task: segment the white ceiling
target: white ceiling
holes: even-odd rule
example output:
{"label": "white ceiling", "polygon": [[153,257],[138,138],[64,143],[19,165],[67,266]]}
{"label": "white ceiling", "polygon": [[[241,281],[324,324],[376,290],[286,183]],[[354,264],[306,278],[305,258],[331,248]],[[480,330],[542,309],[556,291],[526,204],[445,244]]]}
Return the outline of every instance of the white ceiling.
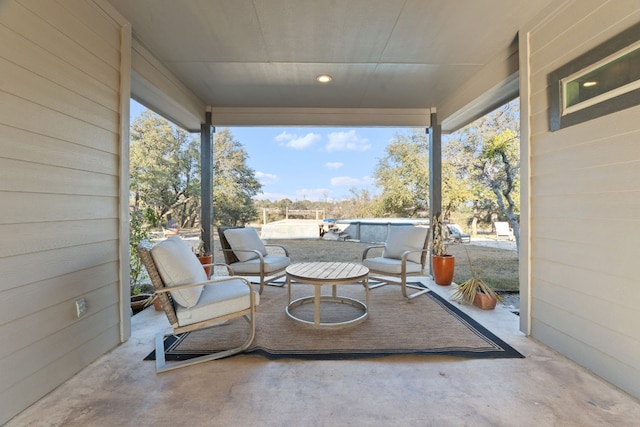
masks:
{"label": "white ceiling", "polygon": [[[112,5],[132,23],[134,37],[164,65],[206,105],[214,107],[405,109],[438,108],[496,57],[505,56],[516,38],[519,28],[553,0],[165,0],[109,0]],[[331,74],[334,80],[329,84],[318,84],[314,78],[321,73]]]}

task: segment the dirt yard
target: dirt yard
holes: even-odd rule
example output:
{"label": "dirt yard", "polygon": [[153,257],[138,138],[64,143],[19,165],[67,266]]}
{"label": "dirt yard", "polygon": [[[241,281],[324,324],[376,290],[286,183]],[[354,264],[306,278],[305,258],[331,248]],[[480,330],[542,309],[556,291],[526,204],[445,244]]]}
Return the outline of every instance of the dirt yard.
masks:
{"label": "dirt yard", "polygon": [[[510,291],[518,291],[518,260],[516,252],[512,251],[470,244],[458,244],[449,245],[449,251],[456,259],[454,282],[461,283],[472,277],[467,256],[467,251],[478,276],[497,290]],[[365,248],[372,244],[366,243],[344,241],[314,240],[288,240],[271,240],[266,243],[284,245],[288,251],[292,262],[325,261],[360,262]],[[214,261],[219,262],[225,262],[217,236],[214,243]]]}
{"label": "dirt yard", "polygon": [[[511,307],[514,312],[519,311],[519,262],[516,251],[496,248],[478,244],[469,243],[465,244],[458,243],[448,245],[448,252],[457,258],[454,277],[454,282],[461,283],[472,277],[467,254],[472,263],[477,275],[501,294],[505,301],[505,305]],[[335,241],[316,239],[311,240],[299,239],[288,239],[284,240],[269,240],[264,243],[285,245],[293,262],[318,261],[327,261],[360,262],[365,248],[372,244],[347,241]],[[198,243],[199,230],[188,231],[184,230],[181,235],[194,249]],[[214,237],[214,262],[225,263],[217,235]],[[226,273],[226,268],[215,268],[215,275],[222,275]]]}

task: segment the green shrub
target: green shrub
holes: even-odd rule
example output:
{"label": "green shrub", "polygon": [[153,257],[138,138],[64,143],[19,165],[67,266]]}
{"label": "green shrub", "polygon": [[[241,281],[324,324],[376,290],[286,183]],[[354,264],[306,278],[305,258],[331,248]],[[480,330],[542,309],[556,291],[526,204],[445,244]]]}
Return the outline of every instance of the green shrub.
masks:
{"label": "green shrub", "polygon": [[129,237],[130,249],[130,278],[131,294],[135,295],[141,292],[142,283],[145,277],[143,264],[138,254],[137,247],[140,242],[149,239],[150,235],[151,224],[156,223],[157,219],[150,207],[144,210],[132,209],[130,217],[130,233]]}

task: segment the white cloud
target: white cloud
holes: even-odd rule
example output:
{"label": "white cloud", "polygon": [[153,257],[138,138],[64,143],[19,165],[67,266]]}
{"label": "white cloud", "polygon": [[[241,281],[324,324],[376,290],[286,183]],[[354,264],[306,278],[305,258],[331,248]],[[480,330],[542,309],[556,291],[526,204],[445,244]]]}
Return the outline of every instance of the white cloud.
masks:
{"label": "white cloud", "polygon": [[266,185],[274,183],[279,181],[279,177],[277,175],[273,174],[256,171],[255,174],[256,179],[263,185]]}
{"label": "white cloud", "polygon": [[339,151],[365,151],[370,149],[371,145],[366,137],[364,138],[357,135],[356,130],[350,130],[345,132],[333,132],[328,135],[328,139],[329,141],[325,147],[328,152]]}
{"label": "white cloud", "polygon": [[334,186],[348,186],[352,187],[356,186],[369,185],[373,183],[373,178],[366,176],[361,178],[357,178],[346,176],[342,176],[340,177],[335,177],[331,179],[331,184]]}
{"label": "white cloud", "polygon": [[282,143],[284,146],[298,150],[301,150],[309,147],[321,139],[321,135],[313,133],[308,133],[305,135],[292,134],[288,132],[284,131],[275,137],[275,140]]}
{"label": "white cloud", "polygon": [[327,162],[325,165],[326,168],[331,169],[338,169],[344,166],[344,163],[340,162]]}

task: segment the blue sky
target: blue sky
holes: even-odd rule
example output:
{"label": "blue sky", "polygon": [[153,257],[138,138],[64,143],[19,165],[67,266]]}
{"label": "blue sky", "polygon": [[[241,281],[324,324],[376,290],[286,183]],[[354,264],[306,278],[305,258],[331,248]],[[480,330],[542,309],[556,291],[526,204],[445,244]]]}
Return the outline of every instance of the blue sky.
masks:
{"label": "blue sky", "polygon": [[[337,201],[351,197],[349,190],[353,188],[369,190],[373,194],[377,193],[372,179],[378,159],[385,156],[385,148],[397,132],[409,132],[409,129],[381,128],[269,127],[230,127],[229,129],[234,138],[242,144],[249,157],[247,161],[248,166],[256,172],[256,176],[263,186],[263,193],[256,198],[275,201],[287,198],[295,202],[303,200],[318,201]],[[131,106],[131,119],[135,119],[146,108],[132,101]]]}

